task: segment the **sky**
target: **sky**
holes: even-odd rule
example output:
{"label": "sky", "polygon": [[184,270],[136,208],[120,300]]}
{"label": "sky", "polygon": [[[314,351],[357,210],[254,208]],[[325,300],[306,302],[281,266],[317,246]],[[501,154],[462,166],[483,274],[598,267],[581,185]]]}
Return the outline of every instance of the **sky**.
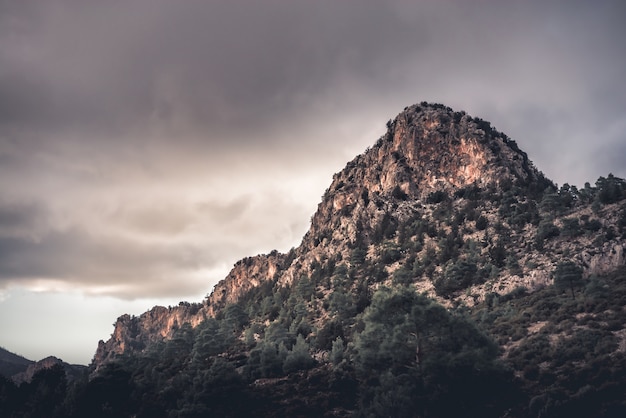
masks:
{"label": "sky", "polygon": [[334,172],[375,142],[385,132],[385,123],[409,105],[423,101],[438,102],[484,119],[516,141],[541,171],[557,183],[581,186],[609,173],[626,178],[626,5],[623,1],[355,0],[109,0],[0,0],[0,346],[36,361],[51,354],[73,363],[89,364],[100,339],[109,339],[116,318],[125,313],[138,315],[156,305],[175,305],[182,300],[200,302],[240,257],[297,247]]}

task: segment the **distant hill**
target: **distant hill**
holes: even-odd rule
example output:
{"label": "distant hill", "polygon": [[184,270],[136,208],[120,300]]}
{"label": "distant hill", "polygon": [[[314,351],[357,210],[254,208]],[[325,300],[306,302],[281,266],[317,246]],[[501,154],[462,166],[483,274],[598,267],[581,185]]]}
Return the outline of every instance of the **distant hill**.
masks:
{"label": "distant hill", "polygon": [[56,357],[50,356],[38,361],[29,360],[19,355],[12,353],[5,349],[0,347],[0,374],[16,383],[18,385],[25,382],[30,382],[35,374],[41,370],[50,369],[56,366],[61,366],[65,373],[67,380],[70,381],[81,377],[87,368],[86,366],[78,365],[72,365],[64,362]]}
{"label": "distant hill", "polygon": [[8,351],[0,346],[0,374],[8,378],[10,378],[14,375],[25,371],[34,361],[30,360],[18,355]]}
{"label": "distant hill", "polygon": [[53,356],[50,356],[36,362],[32,362],[24,371],[15,374],[11,376],[12,380],[18,384],[25,382],[30,382],[35,374],[40,371],[46,369],[50,369],[56,366],[61,366],[65,373],[67,380],[71,381],[82,376],[87,367],[82,365],[72,365],[63,361],[60,359]]}

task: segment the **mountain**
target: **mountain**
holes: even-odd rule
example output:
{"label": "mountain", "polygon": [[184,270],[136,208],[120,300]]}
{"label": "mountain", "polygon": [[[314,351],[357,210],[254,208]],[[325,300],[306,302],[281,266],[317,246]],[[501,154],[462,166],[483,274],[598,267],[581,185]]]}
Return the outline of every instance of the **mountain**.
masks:
{"label": "mountain", "polygon": [[23,372],[34,362],[23,357],[16,354],[12,353],[1,347],[0,348],[0,374],[8,378],[18,373]]}
{"label": "mountain", "polygon": [[39,372],[43,370],[51,369],[58,366],[63,370],[66,378],[70,381],[81,378],[86,370],[86,367],[82,365],[73,365],[65,362],[60,359],[53,356],[50,356],[36,362],[31,362],[25,370],[21,372],[13,374],[11,378],[15,383],[20,384],[24,382],[29,383],[33,380],[34,376]]}
{"label": "mountain", "polygon": [[311,227],[299,247],[286,254],[273,253],[243,259],[237,263],[225,279],[218,284],[202,306],[181,303],[177,308],[157,307],[135,319],[126,315],[119,318],[111,339],[100,343],[94,363],[97,367],[108,359],[127,350],[142,349],[155,338],[169,337],[183,322],[195,326],[206,317],[212,317],[228,304],[237,302],[241,297],[268,280],[276,280],[280,286],[290,285],[302,275],[317,275],[318,266],[336,258],[349,259],[354,248],[370,251],[371,262],[375,262],[373,249],[395,233],[392,229],[421,215],[423,204],[451,193],[461,194],[483,190],[493,193],[504,187],[521,186],[528,192],[539,193],[552,184],[539,172],[512,140],[494,130],[488,123],[442,106],[424,104],[408,107],[388,125],[388,131],[373,147],[357,157],[335,176],[312,219]]}
{"label": "mountain", "polygon": [[299,246],[284,254],[277,252],[241,259],[203,302],[155,308],[137,317],[124,315],[117,319],[111,339],[100,342],[90,368],[90,380],[78,382],[68,392],[64,413],[69,416],[361,416],[483,416],[490,417],[625,416],[626,402],[626,181],[609,174],[580,189],[566,184],[558,187],[538,171],[516,143],[485,121],[439,104],[422,103],[408,107],[387,124],[387,133],[333,177]]}
{"label": "mountain", "polygon": [[80,378],[86,370],[86,367],[81,365],[71,365],[55,357],[50,356],[38,361],[33,361],[8,351],[0,347],[0,374],[6,378],[12,380],[15,384],[30,383],[38,372],[58,366],[62,369],[68,381],[71,381]]}

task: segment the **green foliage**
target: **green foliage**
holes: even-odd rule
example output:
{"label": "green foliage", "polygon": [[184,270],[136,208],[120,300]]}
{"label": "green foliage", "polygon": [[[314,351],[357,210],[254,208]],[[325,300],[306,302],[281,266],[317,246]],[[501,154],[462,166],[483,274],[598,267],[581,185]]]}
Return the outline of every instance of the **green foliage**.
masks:
{"label": "green foliage", "polygon": [[463,239],[459,232],[458,227],[453,226],[448,234],[446,234],[444,238],[440,240],[438,244],[439,250],[438,260],[440,264],[443,264],[459,255],[459,251],[463,244]]}
{"label": "green foliage", "polygon": [[559,236],[561,230],[550,220],[542,220],[539,224],[535,238],[535,244],[538,249],[542,249],[545,240],[555,237]]}
{"label": "green foliage", "polygon": [[365,261],[366,255],[367,255],[367,251],[365,249],[361,248],[355,248],[352,252],[350,258],[350,264],[354,266],[358,266],[362,265]]}
{"label": "green foliage", "polygon": [[550,213],[553,216],[563,211],[564,207],[563,202],[559,194],[555,192],[549,193],[544,194],[539,206],[542,211]]}
{"label": "green foliage", "polygon": [[14,412],[15,416],[28,417],[61,417],[65,416],[64,406],[63,403],[66,397],[68,384],[64,368],[59,363],[49,368],[45,368],[38,371],[34,374],[31,381],[20,385],[19,390],[12,393],[19,399],[26,400],[23,404],[18,406]]}
{"label": "green foliage", "polygon": [[506,261],[506,267],[512,275],[516,275],[521,276],[523,275],[523,271],[518,261],[517,256],[512,253],[511,253],[507,256]]}
{"label": "green foliage", "polygon": [[332,313],[336,314],[336,317],[341,320],[346,320],[354,316],[356,312],[356,309],[354,297],[345,290],[345,288],[338,288],[330,294],[329,299],[329,309]]}
{"label": "green foliage", "polygon": [[429,194],[426,200],[427,203],[432,204],[438,204],[443,202],[449,200],[449,196],[448,195],[445,191],[441,190],[436,191]]}
{"label": "green foliage", "polygon": [[287,349],[283,343],[277,344],[271,341],[263,341],[257,345],[255,349],[251,351],[246,364],[247,374],[250,378],[275,377],[282,375],[284,361],[287,355]]}
{"label": "green foliage", "polygon": [[583,219],[584,223],[583,226],[585,230],[589,233],[593,233],[599,231],[602,227],[602,223],[597,219],[588,219],[588,216],[587,219]]}
{"label": "green foliage", "polygon": [[345,348],[343,339],[341,337],[337,337],[333,342],[329,357],[329,359],[335,368],[344,360],[344,356]]}
{"label": "green foliage", "polygon": [[562,220],[563,226],[561,232],[562,236],[570,238],[579,236],[582,234],[582,230],[580,226],[579,220],[576,218],[564,218]]}
{"label": "green foliage", "polygon": [[209,318],[199,325],[196,331],[197,335],[194,342],[192,350],[192,358],[195,363],[201,363],[206,364],[210,358],[225,351],[233,341],[232,333],[229,333],[216,319]]}
{"label": "green foliage", "polygon": [[476,219],[475,223],[476,225],[476,229],[480,231],[485,230],[488,226],[488,221],[486,217],[482,215],[481,215]]}
{"label": "green foliage", "polygon": [[340,320],[332,320],[327,321],[324,325],[317,333],[315,341],[315,348],[322,350],[330,350],[332,347],[332,345],[336,339],[342,339],[342,342],[345,337],[343,327]]}
{"label": "green foliage", "polygon": [[571,291],[572,300],[575,298],[574,289],[582,283],[582,276],[583,270],[575,263],[571,261],[565,261],[557,264],[557,265],[553,273],[554,281],[555,286],[559,289],[564,289]]}
{"label": "green foliage", "polygon": [[507,252],[504,243],[504,239],[499,239],[496,243],[489,248],[489,255],[492,262],[496,267],[500,268],[504,267],[507,256]]}
{"label": "green foliage", "polygon": [[396,244],[392,242],[385,242],[381,249],[380,258],[381,262],[386,265],[391,264],[401,259],[402,255],[400,248]]}
{"label": "green foliage", "polygon": [[400,185],[396,185],[392,191],[392,197],[399,200],[404,200],[408,199],[408,195],[398,186]]}
{"label": "green foliage", "polygon": [[295,343],[292,348],[287,354],[283,363],[283,371],[286,373],[290,373],[299,370],[304,370],[313,367],[316,363],[309,353],[309,347],[302,336],[298,336]]}
{"label": "green foliage", "polygon": [[413,279],[412,270],[408,269],[404,266],[402,266],[394,272],[392,277],[394,285],[407,285],[412,283]]}
{"label": "green foliage", "polygon": [[471,286],[472,284],[480,282],[480,278],[478,275],[478,269],[476,263],[471,260],[460,259],[456,262],[452,262],[448,263],[441,278],[435,281],[435,288],[438,294],[445,297],[450,297],[453,293]]}
{"label": "green foliage", "polygon": [[486,398],[495,396],[493,390],[504,396],[509,379],[494,362],[497,354],[497,347],[468,322],[462,318],[451,315],[441,306],[407,288],[388,289],[384,287],[374,295],[371,305],[363,315],[364,330],[356,336],[354,362],[360,385],[360,407],[363,414],[369,416],[458,416],[462,412],[473,416],[472,412],[481,408],[483,417],[501,409],[503,405],[485,407]]}
{"label": "green foliage", "polygon": [[79,417],[112,417],[130,416],[132,410],[137,407],[131,396],[135,388],[133,384],[131,373],[122,365],[113,363],[100,372],[98,376],[88,382],[83,388],[77,399],[75,407],[76,411],[75,415]]}
{"label": "green foliage", "polygon": [[551,286],[532,293],[525,293],[510,299],[494,296],[482,308],[475,311],[474,316],[482,326],[498,337],[503,344],[514,340],[518,330],[527,330],[533,325],[541,325],[509,351],[506,361],[519,375],[531,401],[519,416],[621,416],[626,410],[626,405],[621,394],[626,392],[626,381],[624,377],[626,358],[618,349],[618,341],[613,331],[626,328],[626,312],[622,309],[626,302],[626,269],[605,276],[589,278],[585,287],[580,287],[581,297],[575,299]]}
{"label": "green foliage", "polygon": [[372,239],[374,243],[379,243],[386,239],[392,238],[395,234],[398,226],[398,222],[392,215],[387,212],[385,212],[380,222],[376,227],[373,232]]}
{"label": "green foliage", "polygon": [[224,309],[224,321],[226,326],[230,328],[234,331],[241,331],[245,325],[247,325],[249,321],[249,318],[247,314],[239,304],[228,304]]}
{"label": "green foliage", "polygon": [[601,177],[596,181],[596,185],[598,192],[597,197],[600,203],[605,204],[615,203],[618,202],[626,197],[626,182],[622,179],[611,174],[606,177],[608,178]]}

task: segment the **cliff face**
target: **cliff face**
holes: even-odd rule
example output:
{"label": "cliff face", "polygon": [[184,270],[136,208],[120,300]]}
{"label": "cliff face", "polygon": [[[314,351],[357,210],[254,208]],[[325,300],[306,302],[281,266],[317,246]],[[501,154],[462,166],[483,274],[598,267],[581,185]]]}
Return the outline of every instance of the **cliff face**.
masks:
{"label": "cliff face", "polygon": [[103,364],[113,359],[117,355],[132,351],[143,351],[149,344],[171,338],[174,332],[184,324],[189,324],[194,327],[207,318],[207,307],[199,304],[182,303],[178,306],[166,308],[161,306],[157,306],[137,317],[126,314],[118,318],[114,326],[114,330],[109,340],[99,341],[97,350],[92,363],[96,370]]}
{"label": "cliff face", "polygon": [[114,330],[109,340],[99,342],[92,364],[96,371],[103,364],[126,352],[142,351],[152,343],[169,339],[184,323],[195,327],[208,317],[212,317],[228,304],[236,302],[251,289],[256,287],[264,282],[275,278],[280,270],[285,256],[273,251],[271,254],[245,258],[237,262],[224,280],[220,281],[215,287],[210,295],[202,304],[181,302],[178,306],[169,308],[157,306],[137,317],[128,315],[120,316],[114,325]]}
{"label": "cliff face", "polygon": [[[348,163],[344,169],[335,175],[312,219],[310,228],[299,247],[286,254],[272,253],[240,260],[201,305],[185,303],[173,308],[156,307],[138,317],[122,316],[117,320],[113,334],[107,342],[100,341],[93,364],[96,369],[119,354],[144,350],[154,342],[169,339],[184,323],[195,327],[205,319],[218,315],[227,305],[236,303],[262,284],[285,288],[291,286],[303,277],[311,278],[326,302],[336,286],[328,284],[337,263],[347,267],[351,281],[347,286],[352,291],[362,284],[372,287],[402,279],[446,305],[464,303],[470,306],[483,300],[489,293],[504,295],[520,287],[531,291],[551,284],[553,268],[566,253],[585,269],[585,276],[611,271],[625,263],[624,240],[616,236],[600,243],[584,231],[593,224],[607,233],[619,223],[616,204],[594,212],[580,201],[585,197],[569,191],[558,193],[554,185],[539,172],[512,140],[483,121],[440,105],[421,104],[407,108],[388,124],[388,130],[375,145]],[[558,211],[541,201],[547,196],[566,204]],[[321,327],[328,316],[324,311],[315,314],[314,322]],[[456,271],[462,268],[470,269],[469,277],[461,276]],[[574,232],[558,233],[572,226]]]}
{"label": "cliff face", "polygon": [[268,255],[260,255],[253,257],[247,257],[237,262],[224,280],[220,281],[206,301],[207,308],[207,312],[212,316],[223,307],[230,303],[235,303],[245,294],[250,290],[269,280],[276,278],[283,269],[283,264],[286,258],[285,255],[273,252]]}

